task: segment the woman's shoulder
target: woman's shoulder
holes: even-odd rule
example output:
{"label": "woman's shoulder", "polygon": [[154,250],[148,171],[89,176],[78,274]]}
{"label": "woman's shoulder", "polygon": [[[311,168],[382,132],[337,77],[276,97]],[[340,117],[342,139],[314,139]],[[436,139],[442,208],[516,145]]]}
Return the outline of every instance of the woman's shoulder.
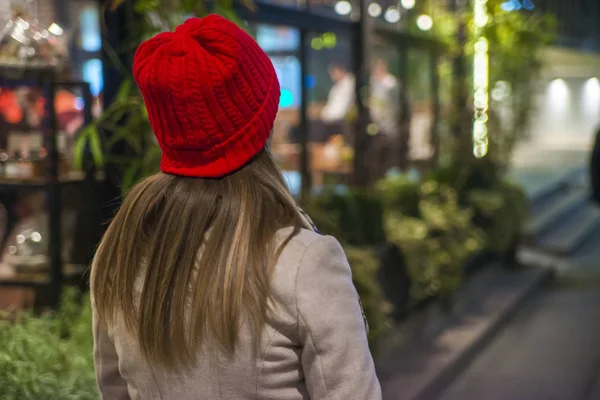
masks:
{"label": "woman's shoulder", "polygon": [[310,229],[300,229],[295,232],[293,228],[284,228],[277,232],[277,245],[282,246],[275,267],[273,278],[273,289],[283,301],[293,305],[297,304],[295,298],[299,274],[318,272],[322,269],[328,269],[331,263],[337,264],[345,262],[345,257],[340,244],[334,237],[322,235]]}
{"label": "woman's shoulder", "polygon": [[288,264],[293,263],[299,266],[302,264],[303,260],[308,253],[317,255],[330,256],[334,254],[343,256],[343,251],[340,244],[334,237],[324,235],[316,231],[305,229],[299,229],[295,234],[293,228],[286,228],[279,231],[277,235],[278,243],[283,245],[278,262]]}
{"label": "woman's shoulder", "polygon": [[277,232],[276,239],[278,246],[282,244],[281,255],[285,253],[303,253],[305,249],[323,237],[322,235],[312,230],[301,228],[294,232],[294,228],[290,227],[281,229]]}

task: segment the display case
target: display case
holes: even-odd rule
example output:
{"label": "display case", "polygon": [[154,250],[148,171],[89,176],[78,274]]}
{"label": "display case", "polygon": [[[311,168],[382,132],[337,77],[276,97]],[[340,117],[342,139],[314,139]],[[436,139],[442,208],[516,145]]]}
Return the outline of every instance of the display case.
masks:
{"label": "display case", "polygon": [[[54,305],[60,297],[62,287],[65,282],[80,283],[87,268],[87,257],[73,256],[84,247],[89,248],[89,240],[84,245],[83,238],[94,234],[88,228],[79,226],[85,219],[86,208],[95,196],[89,194],[93,178],[72,168],[70,161],[71,147],[78,132],[92,120],[92,97],[89,84],[84,82],[62,81],[60,71],[54,66],[0,65],[0,155],[0,201],[3,205],[0,214],[0,242],[2,250],[0,261],[0,287],[29,287],[36,291],[36,305]],[[70,102],[75,102],[74,107],[64,107]]]}

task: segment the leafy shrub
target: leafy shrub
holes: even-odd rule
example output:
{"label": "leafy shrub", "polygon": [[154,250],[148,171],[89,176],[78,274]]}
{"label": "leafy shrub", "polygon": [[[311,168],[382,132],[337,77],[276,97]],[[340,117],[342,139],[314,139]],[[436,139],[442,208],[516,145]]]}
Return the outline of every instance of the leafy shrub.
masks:
{"label": "leafy shrub", "polygon": [[26,312],[19,313],[14,320],[0,320],[0,399],[47,400],[82,400],[98,398],[93,363],[93,340],[91,326],[91,309],[87,295],[83,305],[79,305],[74,291],[67,291],[64,296],[61,308],[58,312],[35,316]]}
{"label": "leafy shrub", "polygon": [[383,204],[384,210],[393,210],[404,215],[416,218],[420,215],[419,207],[420,195],[419,184],[409,179],[403,175],[399,175],[381,180],[377,185],[377,190]]}
{"label": "leafy shrub", "polygon": [[[418,216],[403,214],[407,208],[395,209],[391,208],[386,211],[385,223],[388,240],[399,247],[406,257],[407,268],[412,284],[412,295],[417,300],[432,296],[448,297],[462,284],[465,261],[482,247],[482,234],[471,224],[472,212],[459,206],[456,192],[450,187],[441,185],[434,181],[428,181],[417,187],[419,198],[417,203]],[[389,183],[383,182],[380,187],[389,188]]]}
{"label": "leafy shrub", "polygon": [[485,236],[485,250],[498,254],[503,254],[511,251],[519,239],[521,230],[528,213],[528,200],[522,188],[503,179],[496,165],[488,160],[484,159],[461,163],[456,162],[448,166],[436,169],[431,173],[430,178],[442,184],[451,186],[457,191],[459,205],[473,210],[473,223],[482,230]]}
{"label": "leafy shrub", "polygon": [[383,208],[381,203],[374,193],[357,190],[349,190],[342,192],[329,189],[312,197],[305,205],[305,210],[317,226],[323,233],[332,235],[342,242],[357,246],[376,245],[385,242],[386,237],[383,225]]}
{"label": "leafy shrub", "polygon": [[384,332],[392,326],[388,316],[391,311],[391,306],[384,297],[377,281],[377,274],[379,267],[379,261],[370,249],[346,246],[345,251],[353,273],[353,281],[360,297],[364,312],[368,322],[369,328],[369,333],[368,335],[370,347],[373,349],[377,340]]}
{"label": "leafy shrub", "polygon": [[518,241],[520,237],[521,229],[527,215],[528,203],[527,199],[524,193],[518,186],[504,183],[492,190],[472,190],[469,194],[469,202],[475,211],[475,215],[474,222],[484,231],[486,238],[485,248],[489,251],[498,254],[502,254],[508,252]]}

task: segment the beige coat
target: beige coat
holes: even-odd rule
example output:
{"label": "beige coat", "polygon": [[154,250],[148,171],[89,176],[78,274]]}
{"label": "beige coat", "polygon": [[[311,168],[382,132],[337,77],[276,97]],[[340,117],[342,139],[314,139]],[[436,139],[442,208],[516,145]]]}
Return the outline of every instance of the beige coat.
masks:
{"label": "beige coat", "polygon": [[[209,357],[207,352],[201,351],[198,364],[193,370],[177,376],[143,361],[137,341],[127,333],[123,326],[112,326],[108,329],[94,317],[95,361],[97,378],[103,399],[234,400],[256,399],[261,400],[381,400],[381,391],[367,342],[366,331],[356,291],[352,283],[351,271],[340,244],[333,238],[302,229],[285,247],[276,265],[272,283],[275,310],[264,331],[261,348],[253,349],[248,329],[243,326],[238,349],[231,359],[223,357]],[[280,241],[290,230],[284,230],[277,235]]]}

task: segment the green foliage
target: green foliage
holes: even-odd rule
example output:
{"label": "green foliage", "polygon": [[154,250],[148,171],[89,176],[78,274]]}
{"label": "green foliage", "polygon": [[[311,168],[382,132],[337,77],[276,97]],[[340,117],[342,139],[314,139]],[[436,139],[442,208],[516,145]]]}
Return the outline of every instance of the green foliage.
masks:
{"label": "green foliage", "polygon": [[385,232],[383,226],[383,208],[381,203],[374,194],[358,189],[351,189],[345,193],[340,193],[330,189],[312,197],[305,205],[305,210],[311,217],[320,230],[324,233],[334,236],[345,243],[358,246],[375,245],[385,242]]}
{"label": "green foliage", "polygon": [[482,229],[485,233],[487,250],[497,254],[503,254],[510,251],[513,245],[517,243],[520,237],[522,227],[528,214],[528,200],[524,192],[519,186],[505,182],[501,182],[492,189],[487,190],[481,189],[475,189],[469,192],[469,203],[477,214],[474,220]]}
{"label": "green foliage", "polygon": [[353,281],[361,300],[362,306],[369,325],[369,332],[368,336],[371,349],[374,349],[377,339],[391,327],[391,322],[388,316],[391,311],[391,306],[384,297],[377,281],[377,273],[379,266],[379,262],[373,253],[369,248],[363,248],[346,246],[345,250],[353,275]]}
{"label": "green foliage", "polygon": [[[444,297],[451,295],[462,284],[464,265],[469,257],[482,248],[482,233],[472,225],[472,210],[459,207],[457,193],[450,187],[430,180],[420,184],[409,183],[399,178],[390,178],[380,182],[379,187],[386,202],[385,224],[388,240],[399,247],[405,255],[408,271],[412,284],[412,296],[417,299],[438,295]],[[401,204],[402,192],[393,193],[392,187],[403,189],[412,196],[408,198],[411,205]],[[415,210],[415,187],[417,196]]]}
{"label": "green foliage", "polygon": [[498,167],[489,157],[481,160],[473,160],[469,162],[462,162],[456,161],[452,164],[432,171],[429,178],[453,188],[457,191],[459,204],[474,210],[473,223],[483,231],[486,239],[485,249],[497,254],[502,254],[511,250],[512,246],[518,242],[522,227],[527,217],[529,205],[527,197],[522,188],[503,179]]}
{"label": "green foliage", "polygon": [[91,309],[87,295],[83,304],[79,304],[75,291],[66,291],[59,311],[38,316],[25,312],[18,313],[15,320],[0,320],[0,399],[47,400],[62,399],[82,400],[98,398],[93,363],[93,340],[91,326]]}
{"label": "green foliage", "polygon": [[536,91],[534,86],[538,79],[543,66],[541,50],[552,43],[555,37],[556,25],[554,16],[504,11],[500,8],[501,0],[489,0],[488,10],[492,18],[482,33],[488,40],[490,51],[490,90],[494,90],[498,82],[506,82],[510,91],[510,95],[490,103],[488,128],[489,132],[489,155],[502,169],[509,164],[515,145],[524,134],[534,110],[533,102]]}
{"label": "green foliage", "polygon": [[420,215],[419,208],[419,203],[421,196],[419,188],[419,184],[409,179],[404,175],[399,175],[381,180],[377,185],[377,189],[382,201],[383,205],[386,210],[393,210],[407,216],[416,218]]}
{"label": "green foliage", "polygon": [[[534,86],[542,69],[542,57],[541,50],[552,43],[556,35],[556,21],[555,16],[528,12],[504,11],[501,6],[506,0],[488,0],[487,9],[489,18],[486,26],[479,32],[475,24],[472,7],[468,5],[458,12],[450,12],[444,3],[432,0],[421,3],[422,10],[432,16],[434,21],[433,30],[428,34],[449,44],[451,58],[463,56],[467,66],[461,76],[444,74],[443,79],[454,84],[454,92],[457,86],[472,89],[472,74],[465,71],[472,71],[472,58],[474,51],[474,45],[480,34],[487,39],[489,51],[489,88],[492,93],[500,81],[509,93],[502,98],[490,101],[488,112],[488,129],[489,133],[488,156],[501,169],[508,165],[515,145],[526,132],[526,128],[533,111]],[[463,121],[460,125],[466,130],[457,137],[446,135],[442,138],[441,149],[456,158],[472,159],[471,148],[471,130],[472,122],[471,104],[455,104],[458,98],[454,97],[448,117],[454,122]],[[458,42],[458,30],[461,25],[466,27],[466,36],[463,42]],[[411,20],[408,25],[414,32],[416,24]],[[442,87],[447,86],[442,81]]]}

